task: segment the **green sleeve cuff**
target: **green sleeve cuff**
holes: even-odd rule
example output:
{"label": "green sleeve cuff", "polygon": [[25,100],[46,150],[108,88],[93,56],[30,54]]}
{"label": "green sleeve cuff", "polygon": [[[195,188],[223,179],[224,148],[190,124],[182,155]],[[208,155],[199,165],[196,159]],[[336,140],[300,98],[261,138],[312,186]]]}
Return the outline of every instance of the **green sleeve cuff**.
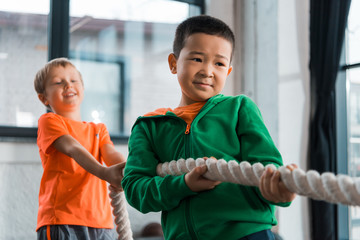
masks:
{"label": "green sleeve cuff", "polygon": [[289,207],[290,206],[292,202],[287,202],[283,203],[271,203],[275,205],[276,205],[280,207]]}
{"label": "green sleeve cuff", "polygon": [[265,202],[269,204],[274,205],[281,207],[288,207],[290,206],[292,202],[285,202],[275,203],[271,201],[269,201],[263,197],[258,187],[256,190],[258,194],[259,197]]}
{"label": "green sleeve cuff", "polygon": [[[174,179],[174,183],[175,185],[173,185],[174,189],[177,189],[176,193],[174,193],[176,197],[182,198],[195,195],[198,193],[192,191],[187,185],[185,181],[185,174],[182,175],[173,177]],[[176,185],[177,183],[178,185],[177,187]]]}

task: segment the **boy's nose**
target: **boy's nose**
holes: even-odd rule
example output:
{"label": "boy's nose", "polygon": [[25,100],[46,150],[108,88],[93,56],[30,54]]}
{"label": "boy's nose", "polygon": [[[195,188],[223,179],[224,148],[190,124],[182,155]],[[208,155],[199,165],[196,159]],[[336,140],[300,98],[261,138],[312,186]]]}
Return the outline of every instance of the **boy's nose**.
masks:
{"label": "boy's nose", "polygon": [[71,88],[72,88],[72,84],[71,81],[66,81],[65,83],[65,87],[66,89]]}
{"label": "boy's nose", "polygon": [[209,65],[211,64],[204,64],[202,70],[201,68],[200,74],[201,74],[205,77],[211,77],[215,76],[213,74],[213,70],[211,66]]}

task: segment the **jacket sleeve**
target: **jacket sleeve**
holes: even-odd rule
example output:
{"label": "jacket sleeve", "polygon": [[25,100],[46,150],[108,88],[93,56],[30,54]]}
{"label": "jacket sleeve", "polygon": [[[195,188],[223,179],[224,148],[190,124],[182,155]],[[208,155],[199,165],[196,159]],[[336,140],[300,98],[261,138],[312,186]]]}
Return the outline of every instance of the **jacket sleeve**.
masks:
{"label": "jacket sleeve", "polygon": [[[244,97],[241,101],[239,112],[239,121],[238,125],[237,132],[239,138],[241,149],[241,154],[242,160],[247,161],[251,164],[258,162],[262,163],[265,166],[269,164],[274,164],[277,168],[283,165],[282,158],[280,153],[276,147],[263,121],[260,111],[254,102],[250,98]],[[257,187],[256,190],[260,198],[269,203],[274,205],[274,203],[268,201],[261,195],[260,191]],[[284,206],[289,206],[291,203],[278,203],[275,205]]]}
{"label": "jacket sleeve", "polygon": [[142,213],[162,211],[166,211],[178,206],[181,200],[189,196],[197,194],[197,193],[191,191],[187,186],[184,179],[184,175],[178,176],[173,176],[159,177],[156,173],[156,167],[159,162],[156,157],[156,154],[153,150],[150,140],[152,137],[146,127],[146,123],[143,121],[138,121],[132,131],[129,141],[129,154],[126,165],[122,184],[126,198],[130,205],[131,205]]}

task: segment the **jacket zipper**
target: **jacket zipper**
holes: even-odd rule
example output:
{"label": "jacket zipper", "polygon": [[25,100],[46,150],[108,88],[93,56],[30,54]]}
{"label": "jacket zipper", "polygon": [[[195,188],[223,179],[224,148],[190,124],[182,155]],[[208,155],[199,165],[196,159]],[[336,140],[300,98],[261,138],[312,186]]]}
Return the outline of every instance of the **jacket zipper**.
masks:
{"label": "jacket zipper", "polygon": [[188,124],[187,124],[185,132],[186,135],[190,133],[190,126],[192,125]]}
{"label": "jacket zipper", "polygon": [[[187,199],[186,202],[185,206],[185,210],[186,222],[188,230],[190,235],[193,240],[197,239],[195,231],[194,232],[193,221],[190,212],[191,204],[189,199]],[[191,156],[191,140],[190,129],[191,125],[189,124],[187,124],[185,132],[185,154],[186,158],[192,157]]]}

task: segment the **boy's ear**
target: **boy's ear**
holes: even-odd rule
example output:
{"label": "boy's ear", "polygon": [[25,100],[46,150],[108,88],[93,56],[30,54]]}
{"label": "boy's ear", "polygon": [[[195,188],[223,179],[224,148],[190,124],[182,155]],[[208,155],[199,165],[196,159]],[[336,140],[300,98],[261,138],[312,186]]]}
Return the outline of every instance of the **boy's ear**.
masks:
{"label": "boy's ear", "polygon": [[177,72],[177,61],[176,56],[172,53],[170,54],[169,54],[168,58],[168,62],[171,73],[176,74]]}
{"label": "boy's ear", "polygon": [[228,70],[227,77],[232,71],[233,67],[231,65]]}
{"label": "boy's ear", "polygon": [[45,94],[39,93],[38,96],[39,100],[46,106],[48,106],[49,103],[48,102],[45,96],[43,95]]}

